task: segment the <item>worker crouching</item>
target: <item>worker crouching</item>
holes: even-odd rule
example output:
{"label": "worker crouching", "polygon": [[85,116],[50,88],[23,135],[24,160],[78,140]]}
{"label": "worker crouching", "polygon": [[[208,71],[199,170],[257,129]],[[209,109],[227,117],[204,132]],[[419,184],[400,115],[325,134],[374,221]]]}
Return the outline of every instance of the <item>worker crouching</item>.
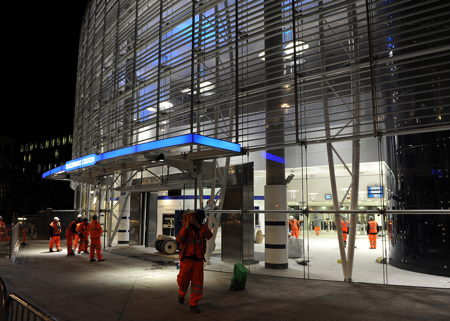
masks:
{"label": "worker crouching", "polygon": [[83,218],[81,224],[80,222],[77,226],[77,232],[79,237],[79,241],[78,254],[82,253],[81,252],[85,253],[89,253],[88,248],[89,243],[88,236],[89,235],[88,230],[88,226],[89,226],[87,218]]}
{"label": "worker crouching", "polygon": [[212,238],[212,233],[206,224],[202,224],[206,215],[201,209],[195,212],[188,212],[183,215],[183,226],[180,230],[176,238],[179,247],[180,267],[180,271],[177,277],[178,287],[178,302],[183,305],[189,285],[191,285],[191,293],[189,303],[191,311],[196,312],[201,312],[198,308],[198,301],[202,298],[203,282],[203,266],[205,261],[206,241]]}

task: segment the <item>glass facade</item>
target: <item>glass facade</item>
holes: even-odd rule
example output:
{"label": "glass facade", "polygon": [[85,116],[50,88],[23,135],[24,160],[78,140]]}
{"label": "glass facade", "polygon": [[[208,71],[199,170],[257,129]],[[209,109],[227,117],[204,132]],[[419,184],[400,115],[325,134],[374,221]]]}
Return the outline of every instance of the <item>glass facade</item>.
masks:
{"label": "glass facade", "polygon": [[[94,0],[89,3],[83,23],[80,44],[73,142],[73,159],[188,134],[195,134],[240,144],[245,150],[245,154],[228,158],[219,153],[209,154],[204,146],[178,147],[136,155],[125,160],[100,163],[71,178],[78,187],[76,206],[90,212],[119,209],[133,214],[133,234],[122,236],[131,224],[107,219],[109,212],[104,211],[104,224],[110,229],[109,244],[118,235],[119,243],[130,243],[135,233],[139,244],[147,244],[144,225],[153,222],[159,228],[147,227],[160,233],[169,225],[169,211],[204,206],[201,201],[217,197],[219,210],[255,210],[253,228],[267,234],[266,226],[269,221],[266,185],[284,185],[286,202],[278,209],[288,211],[302,222],[304,263],[302,277],[328,278],[308,265],[312,251],[318,263],[329,264],[330,256],[320,254],[322,243],[316,242],[314,228],[321,227],[323,240],[334,240],[333,261],[342,253],[342,238],[337,248],[335,212],[339,212],[353,222],[357,247],[366,246],[365,226],[372,214],[381,227],[381,244],[375,254],[355,253],[355,276],[360,278],[357,260],[390,259],[396,267],[449,276],[448,235],[432,230],[425,223],[448,230],[449,218],[442,211],[435,220],[424,211],[449,209],[449,159],[442,144],[449,144],[450,114],[450,42],[448,1],[365,0],[245,1],[224,0],[164,1],[140,0]],[[409,223],[434,236],[428,248],[436,254],[427,257],[427,250],[398,240],[410,236]],[[252,184],[245,183],[235,175],[253,162]],[[420,210],[429,220],[394,214],[402,210]],[[244,195],[238,203],[221,198],[221,190]],[[379,269],[380,283],[387,283],[390,265],[380,264]],[[181,191],[171,204],[162,193]],[[158,212],[158,220],[144,215],[151,208]],[[289,245],[265,243],[265,250]],[[331,279],[342,279],[339,265]],[[161,152],[166,159],[156,167]],[[192,163],[180,163],[181,159],[193,159]],[[422,155],[411,164],[412,155]],[[432,263],[422,264],[431,256]],[[202,204],[191,201],[198,198]]]}

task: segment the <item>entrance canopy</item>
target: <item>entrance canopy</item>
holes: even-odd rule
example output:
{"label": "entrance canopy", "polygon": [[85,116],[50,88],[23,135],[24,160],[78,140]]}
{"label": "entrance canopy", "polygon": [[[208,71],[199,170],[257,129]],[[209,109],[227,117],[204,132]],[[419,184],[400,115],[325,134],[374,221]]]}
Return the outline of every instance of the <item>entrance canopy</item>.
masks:
{"label": "entrance canopy", "polygon": [[90,154],[67,162],[63,165],[46,172],[42,176],[42,178],[49,179],[63,180],[68,179],[76,181],[90,182],[98,176],[111,174],[118,170],[131,169],[136,169],[153,164],[163,164],[166,158],[177,159],[208,159],[220,157],[238,155],[242,153],[242,148],[239,144],[196,134],[189,134],[135,145],[134,145],[111,151],[100,154]]}

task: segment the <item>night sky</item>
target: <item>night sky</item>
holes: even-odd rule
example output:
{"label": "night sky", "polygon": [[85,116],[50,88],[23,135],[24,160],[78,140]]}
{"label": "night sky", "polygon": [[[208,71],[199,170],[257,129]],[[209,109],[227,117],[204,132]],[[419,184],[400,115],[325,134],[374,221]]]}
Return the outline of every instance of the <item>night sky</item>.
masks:
{"label": "night sky", "polygon": [[3,104],[0,119],[0,135],[14,138],[18,140],[41,137],[50,137],[64,133],[71,133],[73,126],[73,115],[75,102],[76,76],[79,34],[83,14],[88,0],[48,0],[44,1],[29,1],[25,2],[13,1],[6,2],[2,12],[13,19],[4,19],[3,26],[4,34],[7,40],[1,45],[6,52],[7,60],[2,59],[8,71],[7,91],[3,91]]}

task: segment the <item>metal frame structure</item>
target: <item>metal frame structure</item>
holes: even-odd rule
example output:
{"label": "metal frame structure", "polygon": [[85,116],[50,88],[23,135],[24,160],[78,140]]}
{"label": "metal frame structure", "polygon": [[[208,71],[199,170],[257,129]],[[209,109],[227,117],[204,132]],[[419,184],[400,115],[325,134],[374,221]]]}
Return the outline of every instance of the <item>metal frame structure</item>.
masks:
{"label": "metal frame structure", "polygon": [[[188,134],[196,134],[241,144],[247,152],[282,150],[290,146],[300,146],[302,163],[308,158],[308,145],[325,144],[330,175],[336,224],[339,232],[339,205],[334,172],[334,154],[344,165],[353,179],[344,197],[351,196],[351,214],[349,252],[345,251],[338,232],[345,281],[351,281],[355,224],[358,202],[360,143],[365,138],[377,139],[379,158],[382,158],[384,137],[450,130],[450,44],[448,17],[450,2],[439,0],[414,1],[404,0],[248,0],[244,1],[228,0],[91,0],[83,23],[80,44],[73,146],[73,158],[104,153],[135,145]],[[155,150],[144,155],[146,159],[130,157],[123,161],[110,164],[108,173],[99,165],[90,180],[79,179],[79,192],[86,182],[96,186],[98,195],[108,206],[96,208],[99,214],[105,212],[109,246],[117,233],[125,207],[113,203],[118,190],[133,189],[125,183],[138,173],[146,172],[153,176],[150,161],[161,151]],[[202,145],[164,150],[168,166],[189,158],[191,169],[201,163],[200,159],[230,157],[224,153],[200,154],[208,149]],[[352,146],[351,169],[335,146],[339,142],[349,142]],[[78,205],[91,213],[89,186]],[[191,172],[190,179],[195,182],[195,194],[204,184],[201,174]],[[183,172],[187,164],[175,167]],[[215,194],[215,178],[211,194]],[[226,180],[221,181],[223,192]]]}

